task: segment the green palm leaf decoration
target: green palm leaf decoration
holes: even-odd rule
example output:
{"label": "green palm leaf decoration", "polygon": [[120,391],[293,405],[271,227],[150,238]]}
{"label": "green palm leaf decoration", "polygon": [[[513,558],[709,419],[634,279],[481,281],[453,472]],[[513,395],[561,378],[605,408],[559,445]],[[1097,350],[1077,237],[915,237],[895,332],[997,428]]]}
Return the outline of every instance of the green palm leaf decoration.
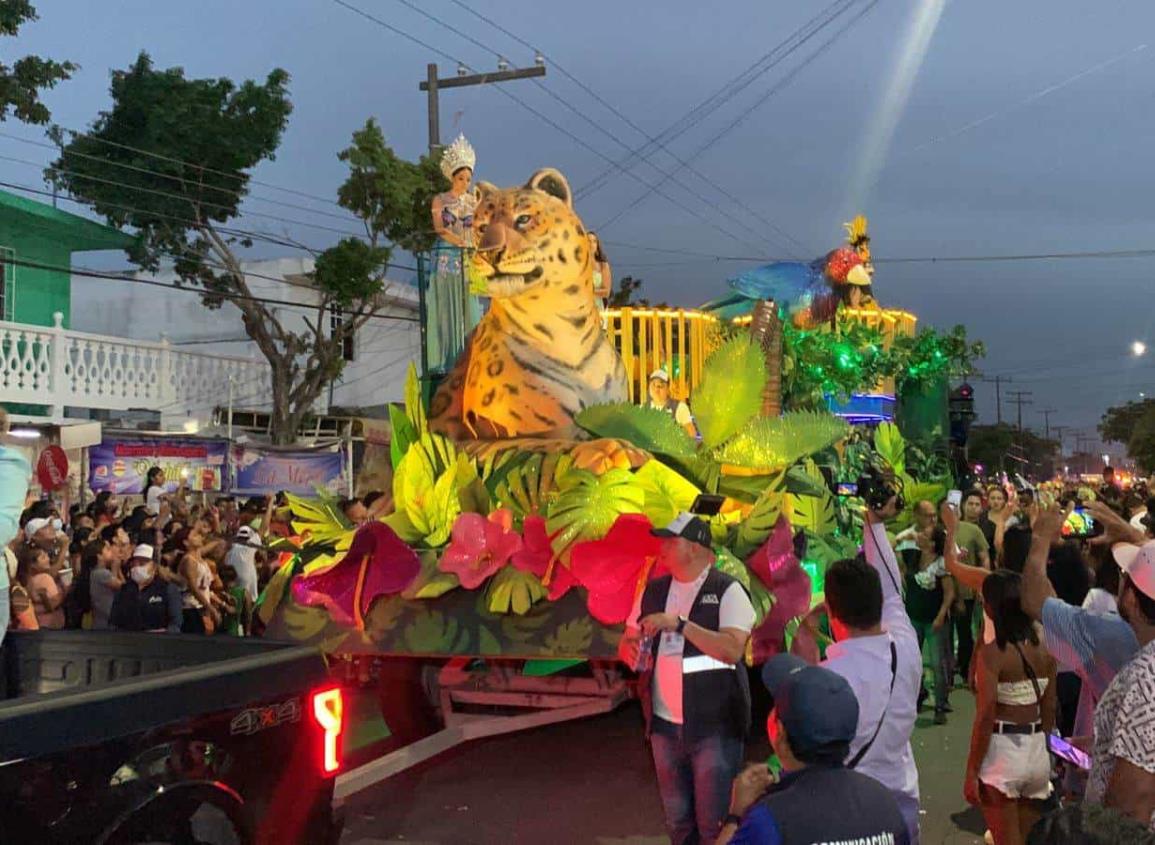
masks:
{"label": "green palm leaf decoration", "polygon": [[825,535],[833,533],[837,525],[835,504],[833,496],[825,486],[824,478],[816,464],[808,459],[804,465],[804,469],[814,482],[824,484],[823,496],[791,496],[792,512],[788,514],[791,523],[797,528],[802,528],[817,535]]}
{"label": "green palm leaf decoration", "polygon": [[751,574],[749,569],[744,563],[728,550],[724,548],[718,548],[715,564],[715,568],[739,581],[749,593],[751,586]]}
{"label": "green palm leaf decoration", "polygon": [[756,417],[748,421],[737,434],[717,450],[716,456],[720,462],[769,473],[786,468],[800,459],[825,449],[849,434],[851,428],[844,420],[831,414],[805,411],[789,413],[779,418]]}
{"label": "green palm leaf decoration", "polygon": [[732,338],[714,352],[706,362],[703,378],[693,395],[692,405],[696,423],[706,448],[714,448],[721,445],[739,431],[761,409],[762,392],[767,379],[763,351],[746,336]]}
{"label": "green palm leaf decoration", "polygon": [[577,424],[595,437],[624,440],[646,451],[688,460],[693,458],[697,450],[697,444],[675,420],[672,414],[660,409],[623,402],[590,406],[579,413],[576,418]]}
{"label": "green palm leaf decoration", "polygon": [[744,560],[764,543],[772,532],[780,517],[785,499],[785,476],[780,474],[772,479],[755,502],[752,510],[738,525],[737,536],[733,547],[735,555]]}
{"label": "green palm leaf decoration", "polygon": [[427,423],[425,407],[421,395],[421,389],[415,365],[411,361],[407,373],[404,396],[405,413],[414,431],[419,434],[427,430]]}
{"label": "green palm leaf decoration", "polygon": [[434,473],[431,462],[419,443],[415,443],[401,461],[394,475],[393,487],[396,512],[385,520],[407,542],[415,542],[415,536],[431,547],[441,546],[448,541],[453,522],[461,511],[457,488],[458,469],[456,463],[438,474]]}
{"label": "green palm leaf decoration", "polygon": [[897,476],[904,474],[905,470],[905,459],[906,441],[896,424],[888,422],[879,425],[874,436],[874,444],[875,450],[889,465]]}
{"label": "green palm leaf decoration", "polygon": [[557,500],[550,508],[547,520],[547,530],[551,538],[555,556],[568,563],[569,552],[574,544],[581,541],[599,539],[605,535],[619,516],[626,513],[642,513],[646,495],[628,470],[615,468],[597,476],[585,470],[572,469],[562,477]]}
{"label": "green palm leaf decoration", "polygon": [[667,466],[655,460],[650,460],[639,469],[633,476],[635,482],[642,490],[644,494],[643,512],[654,526],[666,526],[681,512],[688,511],[697,495],[701,492],[698,487]]}
{"label": "green palm leaf decoration", "polygon": [[557,498],[559,485],[571,470],[573,461],[568,454],[552,453],[535,454],[507,473],[504,478],[495,488],[495,498],[500,504],[509,508],[519,522],[532,514],[545,516],[551,505]]}

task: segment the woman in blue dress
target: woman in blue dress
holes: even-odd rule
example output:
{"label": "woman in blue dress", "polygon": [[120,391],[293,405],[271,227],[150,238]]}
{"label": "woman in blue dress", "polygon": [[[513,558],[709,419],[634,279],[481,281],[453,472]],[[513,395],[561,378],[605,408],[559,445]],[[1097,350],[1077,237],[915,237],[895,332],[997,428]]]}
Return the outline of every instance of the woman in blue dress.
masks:
{"label": "woman in blue dress", "polygon": [[438,238],[432,252],[432,264],[426,294],[426,363],[430,372],[446,373],[451,369],[464,348],[465,339],[477,324],[483,314],[479,298],[470,294],[465,269],[465,262],[468,252],[474,245],[472,224],[478,196],[471,186],[476,157],[472,147],[462,134],[443,153],[440,167],[451,184],[448,191],[435,196],[432,203],[433,226]]}

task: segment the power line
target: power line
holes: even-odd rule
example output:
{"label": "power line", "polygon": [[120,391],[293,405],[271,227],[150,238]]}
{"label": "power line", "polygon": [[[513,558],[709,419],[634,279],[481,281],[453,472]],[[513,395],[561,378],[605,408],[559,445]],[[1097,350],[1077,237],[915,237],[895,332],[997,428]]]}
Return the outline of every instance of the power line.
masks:
{"label": "power line", "polygon": [[[790,240],[797,241],[764,216],[680,157],[663,142],[653,137],[626,114],[614,106],[549,55],[541,53],[542,58],[637,133],[666,153],[676,162],[742,209],[758,218],[767,226]],[[474,9],[462,0],[452,0],[453,3],[523,46],[535,50],[532,44]],[[543,84],[535,82],[557,100],[558,96]],[[585,119],[604,131],[603,127],[582,115]],[[567,108],[573,108],[567,101],[563,101]],[[397,0],[409,6],[408,0]],[[686,187],[680,180],[675,179],[676,183]],[[647,162],[656,167],[648,157]],[[668,178],[672,178],[670,173],[664,173]],[[629,145],[619,142],[628,149]]]}
{"label": "power line", "polygon": [[[96,156],[5,132],[0,132],[0,136],[17,142],[58,152],[62,158],[68,156],[92,160],[103,164],[179,182],[183,182],[183,177],[170,173],[166,173],[132,164]],[[213,191],[238,198],[264,202],[346,222],[359,222],[348,213],[340,215],[298,204],[268,198],[244,191],[201,183],[200,188],[207,191]],[[89,140],[96,140],[94,136],[86,135]]]}
{"label": "power line", "polygon": [[[215,203],[205,200],[197,200],[195,204],[217,209],[240,216],[259,217],[293,225],[308,227],[353,237],[363,237],[362,234],[322,224],[308,222],[255,211],[242,211],[231,206]],[[56,171],[68,174],[80,179],[123,188],[141,193],[182,201],[192,205],[194,201],[181,194],[171,192],[88,174],[64,168],[51,168]],[[43,167],[40,163],[15,157],[0,155],[0,159],[37,168]]]}
{"label": "power line", "polygon": [[[214,230],[226,235],[263,241],[278,245],[299,249],[303,248],[301,244],[260,233],[220,226],[213,223]],[[198,227],[204,224],[193,220],[148,211],[129,206],[107,203],[101,203],[110,207],[141,213],[153,214],[161,219],[168,219]],[[43,196],[53,196],[52,192],[15,183],[0,181],[0,186]],[[57,198],[88,208],[93,208],[93,203],[65,195]],[[384,267],[419,272],[417,267],[387,262]],[[255,278],[260,278],[290,284],[283,278],[247,273]],[[220,269],[229,269],[223,264],[204,258],[205,263]],[[180,257],[175,253],[165,253],[170,257]]]}
{"label": "power line", "polygon": [[[735,77],[726,82],[716,91],[656,136],[660,140],[671,141],[695,126],[771,69],[785,57],[775,58],[776,54],[809,29],[816,26],[821,29],[847,10],[857,0],[837,0],[831,4]],[[598,190],[606,183],[612,171],[607,169],[578,189],[577,196],[586,197]],[[622,161],[628,165],[642,151],[647,151],[653,145],[643,145]]]}
{"label": "power line", "polygon": [[[867,5],[799,64],[773,85],[754,103],[741,113],[729,124],[689,155],[688,161],[696,160],[724,137],[743,123],[773,96],[792,82],[804,69],[821,56],[840,38],[876,6],[879,0],[872,0]],[[607,227],[646,201],[647,195],[641,194],[600,226]],[[820,28],[804,38],[783,57],[784,59],[820,32]],[[795,239],[787,235],[794,243],[807,249]]]}
{"label": "power line", "polygon": [[[244,294],[210,291],[199,288],[147,279],[136,276],[100,271],[91,268],[73,267],[66,267],[12,257],[5,260],[5,263],[13,266],[54,271],[87,278],[97,278],[163,288],[196,294],[202,296],[207,295],[232,302],[243,301],[286,306],[305,309],[316,309],[316,304],[305,303]],[[370,314],[369,318],[405,322],[420,322],[418,318],[379,314]]]}
{"label": "power line", "polygon": [[272,183],[256,179],[246,174],[233,173],[190,162],[145,149],[113,141],[88,133],[60,127],[74,137],[84,137],[91,141],[145,155],[153,158],[188,167],[205,172],[239,180],[247,178],[251,184],[299,196],[343,208],[339,203],[331,199],[318,196],[296,189],[283,187]]}
{"label": "power line", "polygon": [[[497,86],[496,90],[522,107],[548,125],[560,132],[585,149],[619,169],[628,176],[683,210],[730,238],[742,244],[744,240],[731,231],[718,225],[701,214],[696,209],[681,202],[663,191],[656,185],[651,185],[631,171],[621,167],[613,158],[602,152],[502,86]],[[331,0],[336,4],[352,11],[370,21],[413,42],[469,69],[474,69],[462,60],[426,42],[343,0]]]}

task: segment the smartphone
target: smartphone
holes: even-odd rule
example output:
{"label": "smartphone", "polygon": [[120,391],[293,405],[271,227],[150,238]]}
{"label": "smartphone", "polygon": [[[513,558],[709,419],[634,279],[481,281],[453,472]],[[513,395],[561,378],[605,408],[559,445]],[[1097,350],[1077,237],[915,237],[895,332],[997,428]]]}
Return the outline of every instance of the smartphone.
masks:
{"label": "smartphone", "polygon": [[837,482],[835,486],[835,495],[842,497],[856,496],[858,491],[858,485],[854,482]]}
{"label": "smartphone", "polygon": [[1089,770],[1091,766],[1091,759],[1088,754],[1058,735],[1050,734],[1047,738],[1047,746],[1052,753],[1084,770]]}
{"label": "smartphone", "polygon": [[1089,510],[1081,506],[1076,506],[1068,515],[1061,529],[1061,535],[1068,538],[1077,539],[1090,537],[1096,535],[1097,525]]}
{"label": "smartphone", "polygon": [[961,490],[953,489],[948,492],[946,501],[948,505],[958,512],[961,504],[962,495]]}
{"label": "smartphone", "polygon": [[187,480],[190,474],[189,468],[185,467],[180,470],[180,477]]}
{"label": "smartphone", "polygon": [[699,494],[694,500],[690,508],[690,512],[697,515],[709,517],[719,513],[725,500],[724,496],[708,494]]}

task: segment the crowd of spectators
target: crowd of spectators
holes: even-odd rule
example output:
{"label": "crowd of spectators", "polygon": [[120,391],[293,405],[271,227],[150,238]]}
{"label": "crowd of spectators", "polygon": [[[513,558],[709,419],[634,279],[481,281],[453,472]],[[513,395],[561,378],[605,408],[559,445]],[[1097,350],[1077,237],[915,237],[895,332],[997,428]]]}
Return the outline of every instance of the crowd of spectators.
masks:
{"label": "crowd of spectators", "polygon": [[27,500],[16,535],[5,549],[10,579],[10,629],[71,628],[243,635],[254,634],[253,606],[272,572],[273,554],[267,550],[269,538],[289,536],[283,499],[254,498],[243,502],[222,495],[210,504],[188,494],[183,481],[173,492],[167,488],[163,471],[155,467],[149,471],[147,489],[140,498],[100,492],[86,508],[56,504],[46,499]]}

